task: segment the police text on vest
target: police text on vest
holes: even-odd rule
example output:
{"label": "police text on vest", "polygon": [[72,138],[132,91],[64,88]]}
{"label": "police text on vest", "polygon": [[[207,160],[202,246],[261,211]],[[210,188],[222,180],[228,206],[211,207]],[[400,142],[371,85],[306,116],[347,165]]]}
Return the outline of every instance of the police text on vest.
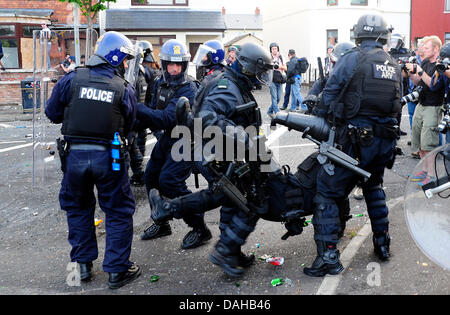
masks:
{"label": "police text on vest", "polygon": [[97,101],[109,103],[113,104],[114,96],[115,92],[97,89],[94,88],[82,87],[80,91],[80,99],[84,99]]}
{"label": "police text on vest", "polygon": [[389,80],[397,81],[397,75],[396,70],[393,66],[376,64],[375,66],[374,64],[374,77],[378,79],[382,79]]}

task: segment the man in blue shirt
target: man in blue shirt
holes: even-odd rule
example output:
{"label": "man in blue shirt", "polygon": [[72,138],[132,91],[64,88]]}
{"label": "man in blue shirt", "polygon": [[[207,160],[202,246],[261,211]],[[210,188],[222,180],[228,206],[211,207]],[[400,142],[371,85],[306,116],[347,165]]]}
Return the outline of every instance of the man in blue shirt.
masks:
{"label": "man in blue shirt", "polygon": [[[135,211],[135,202],[128,179],[128,167],[124,162],[120,162],[120,170],[112,170],[111,143],[117,133],[123,141],[135,123],[137,101],[134,90],[124,79],[124,75],[128,59],[134,58],[133,44],[123,35],[116,32],[108,32],[98,39],[95,53],[89,60],[86,68],[79,68],[65,75],[55,86],[46,106],[45,113],[54,124],[62,124],[61,132],[64,136],[64,155],[60,151],[62,167],[64,173],[59,198],[61,209],[66,210],[69,233],[68,240],[72,247],[70,254],[72,262],[78,262],[80,266],[81,281],[89,281],[92,277],[93,261],[99,257],[94,222],[95,204],[94,185],[97,189],[100,208],[105,212],[106,228],[106,244],[103,270],[109,273],[109,280],[108,284],[111,289],[116,289],[136,279],[141,273],[139,266],[129,260],[133,235],[133,215]],[[125,150],[121,150],[121,161],[124,161]]]}

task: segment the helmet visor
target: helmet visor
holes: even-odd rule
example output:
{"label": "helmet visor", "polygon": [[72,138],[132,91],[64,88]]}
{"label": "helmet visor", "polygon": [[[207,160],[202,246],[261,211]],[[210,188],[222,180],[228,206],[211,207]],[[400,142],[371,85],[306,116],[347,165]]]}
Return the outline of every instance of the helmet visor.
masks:
{"label": "helmet visor", "polygon": [[196,54],[193,60],[193,62],[197,67],[206,66],[208,63],[208,54],[211,53],[216,53],[216,50],[208,46],[202,44],[198,49]]}
{"label": "helmet visor", "polygon": [[121,52],[128,55],[127,57],[128,59],[132,59],[136,57],[138,53],[139,47],[136,45],[137,46],[133,47],[122,46],[120,49]]}
{"label": "helmet visor", "polygon": [[258,69],[255,75],[257,80],[261,83],[267,86],[270,86],[272,82],[273,78],[273,69]]}
{"label": "helmet visor", "polygon": [[[136,45],[133,47],[128,48],[126,47],[121,47],[121,51],[121,52],[126,53],[128,55],[127,59],[129,59],[127,63],[127,67],[125,71],[124,77],[127,82],[129,82],[130,85],[134,86],[137,81],[137,78],[139,74],[139,67],[142,61],[143,57],[142,47],[141,49],[138,44],[139,43],[133,43]],[[131,55],[132,52],[134,52],[134,55]]]}

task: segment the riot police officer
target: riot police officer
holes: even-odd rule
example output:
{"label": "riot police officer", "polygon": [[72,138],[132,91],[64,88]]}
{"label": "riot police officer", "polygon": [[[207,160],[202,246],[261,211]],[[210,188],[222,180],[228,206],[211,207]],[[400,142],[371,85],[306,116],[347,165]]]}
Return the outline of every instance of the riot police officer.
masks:
{"label": "riot police officer", "polygon": [[[383,48],[393,31],[382,16],[368,13],[360,18],[354,29],[357,47],[351,52],[342,57],[332,73],[325,87],[322,100],[324,108],[318,114],[328,117],[337,130],[337,142],[344,152],[360,161],[360,167],[372,174],[371,178],[362,184],[363,192],[372,226],[374,251],[381,260],[387,260],[390,256],[389,249],[390,243],[388,213],[385,194],[383,190],[383,179],[385,168],[393,163],[396,144],[398,137],[398,122],[396,118],[401,110],[402,84],[401,69],[397,63]],[[327,274],[337,275],[344,269],[339,259],[340,255],[337,249],[339,226],[339,211],[336,201],[348,195],[361,178],[337,165],[325,164],[319,172],[317,182],[317,194],[315,200],[315,211],[313,219],[317,256],[311,267],[304,269],[304,273],[310,276],[321,277]]]}
{"label": "riot police officer", "polygon": [[[194,106],[194,116],[201,121],[203,130],[211,126],[217,126],[226,134],[232,134],[238,139],[240,127],[245,128],[252,126],[259,128],[261,121],[260,112],[253,107],[241,112],[238,108],[242,105],[257,101],[251,93],[256,83],[270,85],[273,66],[271,58],[264,48],[252,43],[245,43],[236,53],[236,61],[221,74],[211,80],[197,97]],[[254,260],[254,255],[247,256],[241,252],[241,247],[254,229],[258,220],[258,216],[245,212],[223,194],[214,189],[215,175],[203,167],[200,171],[210,184],[209,188],[200,192],[184,196],[165,203],[156,191],[152,190],[150,194],[150,201],[154,220],[178,218],[187,212],[195,212],[200,213],[221,206],[220,223],[220,238],[215,247],[215,251],[210,256],[210,260],[230,276],[237,276],[242,275],[244,267],[250,266]],[[241,137],[247,139],[246,143],[248,144],[249,135]],[[262,183],[251,183],[260,187]],[[246,185],[247,189],[252,185]]]}
{"label": "riot police officer", "polygon": [[[140,41],[139,43],[144,52],[144,57],[141,71],[142,70],[144,74],[146,85],[145,99],[143,103],[148,106],[150,105],[154,96],[156,83],[162,75],[159,64],[153,54],[153,47],[151,43],[147,41]],[[138,132],[137,144],[139,149],[144,157],[146,148],[145,148],[147,137],[147,129],[144,129]]]}
{"label": "riot police officer", "polygon": [[328,79],[333,69],[340,58],[346,54],[355,47],[355,44],[351,42],[343,42],[336,45],[333,49],[330,55],[329,60],[330,65],[328,67],[330,70],[326,75],[315,82],[313,86],[308,93],[308,95],[305,99],[303,103],[308,106],[308,112],[311,113],[313,109],[317,102],[317,99],[322,92],[326,85]]}
{"label": "riot police officer", "polygon": [[204,79],[211,80],[217,75],[224,71],[225,63],[225,52],[224,45],[220,41],[216,40],[210,40],[201,45],[200,46],[192,62],[197,66],[197,79],[201,81],[206,80]]}
{"label": "riot police officer", "polygon": [[[154,81],[156,81],[157,75],[152,69],[148,67],[148,63],[154,63],[155,59],[153,55],[153,49],[151,43],[147,41],[139,41],[138,45],[141,55],[139,64],[135,66],[139,68],[137,72],[138,74],[136,82],[136,95],[138,102],[147,105],[151,99],[151,94],[148,89],[154,89]],[[140,129],[132,132],[129,136],[129,144],[130,164],[133,174],[130,180],[131,184],[137,186],[142,186],[145,184],[144,177],[143,162],[145,154],[145,148],[147,137],[147,128],[140,128]]]}
{"label": "riot police officer", "polygon": [[[128,150],[130,161],[130,166],[133,174],[130,179],[130,183],[135,186],[144,186],[144,175],[143,164],[145,149],[145,141],[144,144],[144,153],[138,146],[138,140],[139,134],[143,135],[145,133],[146,137],[146,128],[138,130],[133,130],[128,136]],[[144,56],[144,51],[142,46],[140,42],[138,42],[137,47],[136,46],[138,55],[135,61],[135,66],[134,73],[131,75],[135,76],[134,81],[137,101],[144,104],[145,98],[146,93],[147,85],[145,78],[145,71],[142,65],[142,61]]]}
{"label": "riot police officer", "polygon": [[[197,88],[196,83],[188,77],[186,72],[190,59],[190,55],[185,45],[177,40],[169,40],[161,47],[160,58],[162,65],[163,75],[155,86],[156,93],[149,108],[139,103],[137,116],[142,126],[150,128],[153,132],[158,131],[162,132],[153,150],[145,172],[145,182],[148,194],[151,189],[158,189],[163,196],[170,198],[174,198],[191,193],[186,184],[192,170],[192,162],[188,161],[175,162],[172,156],[172,148],[178,139],[172,137],[171,132],[176,126],[175,106],[180,97],[186,97],[193,103]],[[193,229],[184,237],[181,247],[185,249],[191,249],[202,245],[212,237],[211,233],[204,223],[203,215],[186,215],[183,220]],[[150,225],[141,236],[141,240],[148,240],[172,234],[169,222],[161,222]]]}
{"label": "riot police officer", "polygon": [[[62,166],[64,173],[59,196],[61,208],[66,211],[69,230],[68,240],[72,247],[70,254],[72,262],[79,262],[82,281],[89,281],[92,277],[93,261],[97,259],[98,253],[94,222],[95,203],[94,184],[97,189],[100,208],[105,212],[106,224],[106,244],[103,270],[109,273],[109,288],[116,289],[137,278],[140,274],[140,268],[129,260],[133,235],[133,216],[135,209],[135,202],[128,179],[128,167],[125,162],[120,163],[120,170],[113,170],[111,156],[111,142],[117,132],[123,142],[135,122],[137,102],[133,86],[127,85],[124,75],[128,60],[134,58],[135,54],[132,44],[124,35],[116,32],[108,32],[98,39],[94,55],[88,60],[87,67],[78,68],[64,76],[55,86],[46,107],[45,114],[54,123],[62,123],[61,131],[66,142],[59,141]],[[123,149],[120,157],[123,162],[127,150]]]}

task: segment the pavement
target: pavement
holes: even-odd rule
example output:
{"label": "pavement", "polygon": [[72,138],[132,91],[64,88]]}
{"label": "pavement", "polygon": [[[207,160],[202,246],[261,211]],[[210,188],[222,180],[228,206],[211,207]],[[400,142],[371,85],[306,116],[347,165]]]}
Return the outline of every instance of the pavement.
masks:
{"label": "pavement", "polygon": [[[32,148],[28,136],[32,131],[32,122],[27,118],[22,120],[19,113],[0,113],[0,117],[11,117],[0,121],[0,160],[4,169],[0,186],[0,266],[0,295],[136,295],[207,296],[233,297],[246,296],[351,295],[449,295],[450,272],[443,269],[428,258],[415,244],[409,233],[404,214],[404,198],[407,176],[415,167],[418,161],[410,157],[411,150],[407,143],[409,136],[403,137],[398,144],[406,154],[398,158],[392,170],[387,170],[384,184],[390,209],[391,259],[387,262],[380,262],[373,253],[372,236],[365,203],[351,198],[351,213],[355,216],[349,223],[339,247],[345,269],[340,275],[321,278],[311,278],[303,274],[302,267],[311,265],[316,255],[312,226],[305,228],[303,234],[284,241],[279,240],[285,231],[282,224],[261,220],[243,247],[245,253],[254,253],[258,258],[264,255],[280,256],[284,258],[284,265],[273,266],[260,259],[239,279],[229,278],[217,267],[209,262],[208,256],[219,236],[219,210],[206,213],[205,220],[213,235],[212,240],[202,247],[188,251],[180,249],[181,240],[189,230],[182,220],[171,221],[173,235],[152,241],[140,241],[140,235],[150,223],[148,201],[143,187],[134,187],[133,191],[136,201],[136,212],[134,216],[134,235],[131,260],[135,261],[141,266],[142,274],[137,280],[118,290],[112,291],[107,286],[108,275],[102,271],[105,237],[104,222],[97,227],[99,257],[94,263],[94,279],[88,283],[78,283],[76,271],[70,263],[65,213],[59,209],[58,198],[60,171],[52,175],[53,181],[35,191],[31,191]],[[301,138],[301,134],[295,131],[290,132],[279,127],[271,138],[275,154],[281,164],[289,165],[292,171],[306,157],[315,150],[314,145]],[[262,109],[264,124],[267,132],[270,121],[266,114],[270,99],[268,88],[254,93]],[[282,277],[284,285],[273,287],[270,280]],[[402,121],[402,129],[409,132],[407,117]],[[103,212],[97,207],[96,218],[104,219]],[[154,142],[150,137],[146,160]],[[195,190],[193,177],[188,182],[190,189]],[[206,182],[201,180],[200,189],[206,187]],[[159,281],[152,282],[152,276],[159,276]],[[60,126],[52,126],[52,130],[57,133]]]}

